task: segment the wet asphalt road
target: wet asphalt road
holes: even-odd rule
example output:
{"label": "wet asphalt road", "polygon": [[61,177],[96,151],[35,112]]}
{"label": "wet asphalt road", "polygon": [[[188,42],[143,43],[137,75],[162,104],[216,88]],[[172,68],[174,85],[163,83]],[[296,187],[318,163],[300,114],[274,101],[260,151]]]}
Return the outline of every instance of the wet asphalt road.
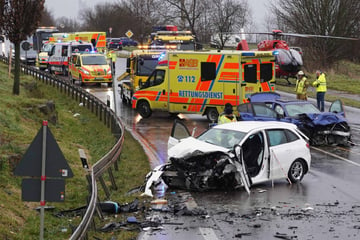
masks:
{"label": "wet asphalt road", "polygon": [[[167,190],[166,197],[171,202],[179,202],[189,205],[189,209],[203,209],[207,214],[195,214],[195,216],[175,216],[171,213],[153,211],[152,216],[170,224],[163,224],[163,229],[140,233],[139,239],[239,239],[359,239],[360,233],[360,190],[359,186],[360,178],[360,126],[355,109],[353,113],[347,115],[352,127],[354,146],[349,148],[331,147],[312,148],[312,167],[310,173],[306,175],[300,184],[290,185],[284,180],[253,186],[249,197],[244,190],[226,192],[188,193],[176,190]],[[153,167],[166,161],[167,157],[167,141],[174,118],[170,117],[168,113],[155,113],[150,119],[141,119],[135,111],[130,106],[122,104],[118,94],[113,94],[112,89],[104,86],[91,88],[88,90],[104,101],[108,101],[131,133],[141,142],[149,156],[149,163]],[[208,127],[208,122],[205,117],[197,115],[180,115],[190,129],[196,127],[197,134]],[[122,58],[116,62],[117,75],[119,75],[125,67],[125,62]],[[115,93],[119,90],[114,85]]]}

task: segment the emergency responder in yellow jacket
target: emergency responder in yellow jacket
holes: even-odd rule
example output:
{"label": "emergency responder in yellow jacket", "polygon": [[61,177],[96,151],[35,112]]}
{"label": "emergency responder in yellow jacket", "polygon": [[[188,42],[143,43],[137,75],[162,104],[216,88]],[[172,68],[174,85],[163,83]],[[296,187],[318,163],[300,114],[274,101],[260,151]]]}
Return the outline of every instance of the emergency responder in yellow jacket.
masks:
{"label": "emergency responder in yellow jacket", "polygon": [[307,100],[307,89],[310,84],[305,75],[303,71],[299,71],[298,74],[298,78],[296,82],[295,93],[296,91],[296,98],[300,100]]}
{"label": "emergency responder in yellow jacket", "polygon": [[316,93],[317,101],[317,105],[318,109],[322,112],[324,112],[324,111],[325,94],[327,90],[326,82],[326,78],[324,73],[319,70],[317,70],[316,73],[316,78],[317,78],[312,84],[312,86],[316,88],[317,95]]}
{"label": "emergency responder in yellow jacket", "polygon": [[113,50],[109,50],[107,54],[107,56],[110,60],[111,58],[112,65],[113,73],[115,73],[115,63],[117,59],[117,56],[115,51]]}
{"label": "emergency responder in yellow jacket", "polygon": [[232,122],[236,122],[237,120],[236,116],[233,113],[233,107],[230,103],[226,103],[225,105],[224,112],[219,115],[218,120],[218,124],[220,124]]}

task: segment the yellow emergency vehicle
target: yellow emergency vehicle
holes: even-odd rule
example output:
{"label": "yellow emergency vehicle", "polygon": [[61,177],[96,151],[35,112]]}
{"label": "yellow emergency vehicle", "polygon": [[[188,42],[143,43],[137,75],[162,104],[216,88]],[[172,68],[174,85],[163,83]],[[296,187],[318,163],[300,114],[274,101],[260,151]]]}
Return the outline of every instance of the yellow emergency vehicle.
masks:
{"label": "yellow emergency vehicle", "polygon": [[55,43],[48,42],[44,42],[40,52],[38,54],[36,61],[36,65],[40,70],[44,70],[48,68],[49,53],[50,53],[54,44]]}
{"label": "yellow emergency vehicle", "polygon": [[81,85],[83,85],[86,83],[108,83],[108,87],[112,85],[112,73],[111,68],[109,64],[105,55],[98,53],[80,53],[76,54],[72,54],[69,61],[69,80],[74,83],[79,80]]}
{"label": "yellow emergency vehicle", "polygon": [[104,52],[106,49],[106,32],[71,32],[67,33],[53,33],[49,39],[49,41],[54,42],[60,42],[79,41],[92,43],[95,49],[100,52]]}
{"label": "yellow emergency vehicle", "polygon": [[275,90],[275,56],[276,52],[268,51],[237,51],[225,50],[220,52],[216,51],[208,51],[204,52],[192,51],[167,51],[163,58],[160,58],[158,65],[146,81],[139,83],[140,89],[134,93],[132,100],[132,107],[137,110],[140,115],[145,118],[150,117],[153,111],[165,111],[171,113],[193,113],[206,115],[209,121],[214,122],[217,120],[219,113],[223,111],[225,103],[229,103],[235,106],[248,101],[248,97],[255,92],[266,92]]}
{"label": "yellow emergency vehicle", "polygon": [[156,49],[179,50],[196,50],[196,46],[195,37],[191,32],[192,31],[158,31],[150,34],[147,45],[140,45],[139,48],[146,49]]}
{"label": "yellow emergency vehicle", "polygon": [[136,91],[139,89],[139,83],[140,81],[144,82],[156,67],[160,56],[165,53],[164,51],[154,50],[133,50],[131,54],[127,60],[127,65],[126,72],[117,79],[119,83],[120,89],[120,94],[123,104],[131,103],[131,100],[134,93]]}

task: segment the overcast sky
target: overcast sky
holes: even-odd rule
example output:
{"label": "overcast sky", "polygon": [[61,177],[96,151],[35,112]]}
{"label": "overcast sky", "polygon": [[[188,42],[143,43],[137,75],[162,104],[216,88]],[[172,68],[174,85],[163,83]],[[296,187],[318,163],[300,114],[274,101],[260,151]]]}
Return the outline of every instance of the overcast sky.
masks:
{"label": "overcast sky", "polygon": [[[55,18],[58,18],[63,16],[67,17],[76,18],[77,15],[81,8],[85,8],[92,7],[99,3],[110,2],[116,2],[116,0],[45,0],[45,6],[53,13]],[[259,29],[257,30],[264,30],[264,21],[265,23],[264,17],[266,10],[266,4],[270,0],[248,0],[250,7],[252,10],[254,19],[253,19],[256,25]]]}

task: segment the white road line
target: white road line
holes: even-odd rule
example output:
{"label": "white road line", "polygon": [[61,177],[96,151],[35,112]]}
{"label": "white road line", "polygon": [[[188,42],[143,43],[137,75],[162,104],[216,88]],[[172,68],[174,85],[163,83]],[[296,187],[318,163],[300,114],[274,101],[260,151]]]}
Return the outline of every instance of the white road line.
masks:
{"label": "white road line", "polygon": [[199,228],[199,230],[201,234],[204,238],[204,239],[209,240],[218,240],[218,239],[213,229],[211,228]]}
{"label": "white road line", "polygon": [[354,165],[360,167],[360,164],[347,159],[335,154],[327,152],[321,149],[315,147],[311,147],[311,148],[321,152],[323,153],[331,156],[337,158],[346,162]]}

